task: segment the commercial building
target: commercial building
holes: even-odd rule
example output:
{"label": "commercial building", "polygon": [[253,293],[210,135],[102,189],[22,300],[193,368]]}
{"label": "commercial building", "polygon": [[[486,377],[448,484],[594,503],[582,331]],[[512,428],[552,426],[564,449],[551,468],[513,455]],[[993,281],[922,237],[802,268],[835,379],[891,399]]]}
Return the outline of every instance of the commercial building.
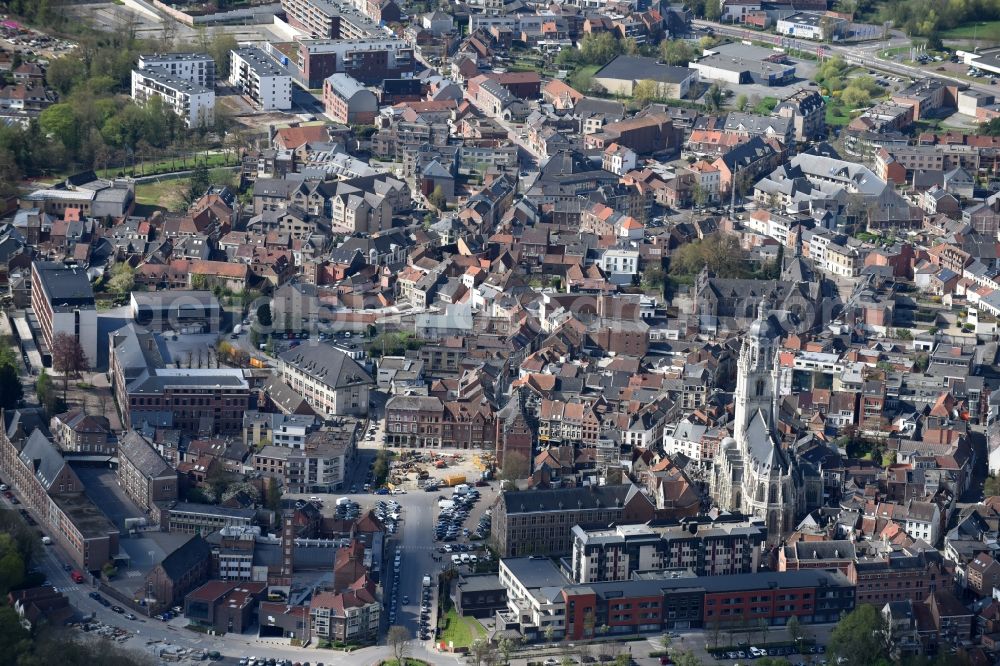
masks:
{"label": "commercial building", "polygon": [[368,372],[344,352],[325,343],[313,344],[309,343],[289,350],[279,355],[279,374],[286,383],[302,395],[311,406],[327,415],[364,415],[368,413],[370,387],[375,383]]}
{"label": "commercial building", "polygon": [[119,218],[130,213],[134,203],[134,183],[123,181],[108,181],[97,179],[86,183],[67,183],[54,187],[36,190],[18,197],[20,209],[48,214],[62,219],[67,209],[77,209],[81,215],[97,218]]}
{"label": "commercial building", "polygon": [[160,456],[151,443],[134,430],[129,430],[120,438],[118,456],[118,484],[136,505],[159,522],[159,508],[157,504],[166,504],[178,499],[178,476],[176,471]]}
{"label": "commercial building", "polygon": [[778,19],[776,26],[776,33],[792,37],[808,39],[819,41],[835,41],[846,34],[850,22],[841,17],[809,12],[800,12]]}
{"label": "commercial building", "polygon": [[538,490],[510,491],[501,494],[493,508],[491,534],[501,557],[532,555],[568,555],[573,546],[573,527],[577,525],[646,523],[653,518],[655,507],[649,497],[633,484],[623,484]]}
{"label": "commercial building", "polygon": [[215,86],[216,64],[213,58],[205,53],[153,53],[140,55],[137,64],[137,69],[146,69],[157,68],[162,70],[173,77],[211,89]]}
{"label": "commercial building", "polygon": [[673,99],[681,99],[686,97],[690,88],[698,79],[697,73],[686,67],[671,66],[660,63],[654,58],[637,56],[620,55],[594,74],[593,83],[613,94],[629,96],[633,95],[635,87],[641,81],[654,81],[657,87],[657,97]]}
{"label": "commercial building", "polygon": [[160,524],[161,528],[166,531],[196,534],[208,534],[226,528],[246,528],[251,526],[256,513],[254,509],[243,509],[187,502],[177,502],[169,505],[167,509],[162,511]]}
{"label": "commercial building", "polygon": [[701,81],[720,81],[734,85],[753,83],[769,86],[782,86],[791,83],[795,76],[795,65],[788,63],[785,55],[765,48],[736,43],[716,47],[698,60],[690,63],[689,67],[697,72]]}
{"label": "commercial building", "polygon": [[138,104],[143,105],[155,97],[161,99],[166,107],[170,109],[183,120],[188,128],[212,127],[214,120],[215,94],[213,89],[175,76],[159,66],[132,70],[131,85],[131,97]]}
{"label": "commercial building", "polygon": [[169,428],[178,428],[187,433],[207,436],[212,434],[237,435],[242,432],[243,416],[249,404],[250,388],[242,369],[189,369],[167,368],[155,334],[131,323],[110,334],[109,362],[112,385],[125,428],[141,428],[145,424]]}
{"label": "commercial building", "polygon": [[62,332],[73,337],[80,345],[86,358],[87,367],[94,368],[97,362],[97,317],[96,306],[92,287],[84,269],[54,262],[34,261],[31,268],[32,282],[31,301],[32,311],[37,319],[40,336],[38,342],[43,361],[47,365],[51,363],[54,338]]}
{"label": "commercial building", "polygon": [[221,309],[218,299],[209,291],[180,290],[150,291],[149,292],[133,291],[130,297],[132,319],[138,324],[152,331],[160,332],[171,330],[183,333],[215,333],[220,331]]}
{"label": "commercial building", "polygon": [[336,122],[344,124],[372,124],[378,111],[378,101],[374,92],[366,88],[357,80],[346,74],[338,73],[325,78],[323,85],[323,101],[325,115]]}
{"label": "commercial building", "polygon": [[590,528],[579,525],[573,526],[572,579],[576,584],[630,579],[635,572],[671,569],[690,569],[697,575],[726,575],[756,572],[759,568],[761,547],[766,541],[766,529],[762,521],[727,515],[715,521],[692,519],[670,524],[615,525],[610,527]]}
{"label": "commercial building", "polygon": [[212,630],[218,634],[232,633],[241,634],[256,623],[257,610],[261,601],[266,598],[267,584],[262,582],[231,582],[214,580],[209,581],[187,594],[184,600],[184,615],[192,624]]}
{"label": "commercial building", "polygon": [[292,90],[291,76],[276,62],[257,47],[242,47],[231,51],[231,65],[229,82],[234,86],[256,106],[263,110],[291,110]]}
{"label": "commercial building", "polygon": [[40,410],[16,410],[3,413],[4,422],[0,434],[0,473],[28,510],[35,516],[44,532],[60,545],[71,558],[74,565],[84,571],[98,571],[105,564],[114,560],[118,553],[119,531],[86,495],[81,481],[63,458],[58,448],[45,434],[44,416]]}
{"label": "commercial building", "polygon": [[382,35],[359,39],[300,39],[296,65],[311,89],[321,87],[324,80],[332,74],[341,73],[346,74],[366,84],[378,84],[387,79],[406,78],[413,75],[416,61],[412,45],[402,39]]}

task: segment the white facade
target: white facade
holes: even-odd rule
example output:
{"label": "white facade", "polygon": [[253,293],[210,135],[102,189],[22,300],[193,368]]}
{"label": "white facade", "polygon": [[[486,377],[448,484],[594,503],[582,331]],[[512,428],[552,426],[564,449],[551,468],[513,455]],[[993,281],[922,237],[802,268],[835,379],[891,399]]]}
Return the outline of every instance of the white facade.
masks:
{"label": "white facade", "polygon": [[158,97],[176,114],[184,120],[186,127],[210,127],[214,122],[215,93],[212,89],[171,75],[160,69],[133,69],[132,74],[131,97],[139,104],[144,104],[154,97]]}
{"label": "white facade", "polygon": [[61,332],[77,338],[86,356],[88,364],[92,368],[96,367],[98,357],[97,344],[98,335],[97,310],[93,307],[76,309],[69,311],[54,309],[52,316],[52,339]]}
{"label": "white facade", "polygon": [[607,273],[625,274],[634,275],[638,273],[638,265],[639,255],[638,250],[612,248],[608,248],[602,256],[599,263],[601,269]]}
{"label": "white facade", "polygon": [[200,53],[156,53],[140,55],[137,64],[138,69],[158,68],[174,77],[209,88],[213,88],[215,84],[216,68],[215,62],[208,54]]}
{"label": "white facade", "polygon": [[254,47],[243,47],[230,52],[231,64],[229,83],[236,87],[258,107],[263,110],[290,110],[292,105],[292,86],[291,75],[262,51]]}

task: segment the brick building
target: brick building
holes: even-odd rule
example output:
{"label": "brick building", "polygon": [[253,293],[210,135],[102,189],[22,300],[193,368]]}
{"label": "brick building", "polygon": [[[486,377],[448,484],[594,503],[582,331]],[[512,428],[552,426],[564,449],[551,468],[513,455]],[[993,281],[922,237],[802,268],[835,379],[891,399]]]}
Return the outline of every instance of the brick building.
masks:
{"label": "brick building", "polygon": [[181,603],[186,595],[208,579],[212,561],[211,547],[201,536],[196,535],[167,556],[147,574],[142,585],[134,592],[134,598],[145,600],[152,613]]}
{"label": "brick building", "polygon": [[500,496],[493,508],[491,535],[502,558],[523,555],[565,555],[571,552],[574,526],[616,523],[626,524],[645,523],[653,518],[655,507],[649,498],[634,484],[540,490],[508,491]]}
{"label": "brick building", "polygon": [[165,504],[178,499],[178,480],[177,473],[159,454],[150,442],[134,430],[130,430],[120,438],[118,456],[119,460],[118,475],[119,485],[136,505],[148,514],[152,514],[155,522],[159,523],[159,509],[156,505],[160,503]]}

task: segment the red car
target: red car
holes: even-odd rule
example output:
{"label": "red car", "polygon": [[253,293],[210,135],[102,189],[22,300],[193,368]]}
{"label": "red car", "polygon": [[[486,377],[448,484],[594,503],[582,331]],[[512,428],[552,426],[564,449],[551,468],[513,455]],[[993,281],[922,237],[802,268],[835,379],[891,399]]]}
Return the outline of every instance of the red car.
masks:
{"label": "red car", "polygon": [[84,576],[77,570],[73,570],[70,574],[70,576],[74,582],[79,584],[84,582]]}

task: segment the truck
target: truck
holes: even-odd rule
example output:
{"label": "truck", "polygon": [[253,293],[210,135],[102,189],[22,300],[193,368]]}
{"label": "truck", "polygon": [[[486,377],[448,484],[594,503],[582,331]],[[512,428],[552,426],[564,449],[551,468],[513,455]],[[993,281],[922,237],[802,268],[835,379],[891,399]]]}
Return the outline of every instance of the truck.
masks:
{"label": "truck", "polygon": [[466,482],[466,475],[451,474],[453,475],[447,475],[443,477],[443,484],[447,486],[455,486]]}

